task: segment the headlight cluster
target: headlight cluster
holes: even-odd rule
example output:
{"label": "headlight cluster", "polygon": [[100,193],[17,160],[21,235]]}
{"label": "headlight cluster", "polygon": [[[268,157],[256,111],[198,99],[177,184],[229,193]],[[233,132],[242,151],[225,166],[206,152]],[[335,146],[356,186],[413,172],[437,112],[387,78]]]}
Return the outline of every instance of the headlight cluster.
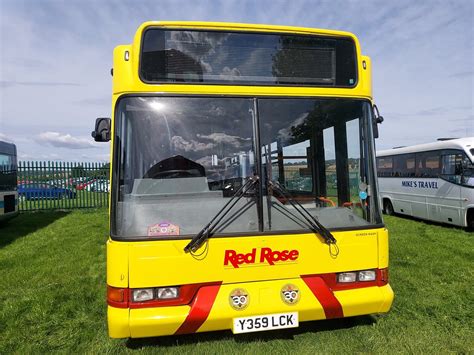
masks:
{"label": "headlight cluster", "polygon": [[179,297],[179,287],[162,287],[158,288],[154,288],[132,289],[132,302],[144,302],[154,300],[168,300],[175,299]]}
{"label": "headlight cluster", "polygon": [[375,281],[376,279],[376,271],[374,270],[363,270],[361,271],[348,272],[338,273],[337,276],[337,282],[341,283],[362,282]]}

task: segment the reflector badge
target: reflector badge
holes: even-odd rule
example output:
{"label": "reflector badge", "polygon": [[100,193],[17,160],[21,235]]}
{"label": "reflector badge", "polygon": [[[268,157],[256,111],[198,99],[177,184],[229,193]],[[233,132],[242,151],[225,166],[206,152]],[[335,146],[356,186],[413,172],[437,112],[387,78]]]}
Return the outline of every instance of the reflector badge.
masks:
{"label": "reflector badge", "polygon": [[180,235],[180,230],[179,226],[173,224],[168,222],[160,222],[162,223],[155,224],[148,227],[148,236],[155,236],[174,235]]}
{"label": "reflector badge", "polygon": [[248,293],[245,289],[240,288],[236,289],[235,289],[230,293],[229,298],[229,302],[232,308],[236,309],[237,310],[242,310],[246,308],[248,306],[249,302],[249,297]]}
{"label": "reflector badge", "polygon": [[300,292],[298,288],[295,285],[291,284],[286,284],[281,290],[281,297],[283,301],[287,304],[291,305],[295,304],[299,301],[300,297]]}

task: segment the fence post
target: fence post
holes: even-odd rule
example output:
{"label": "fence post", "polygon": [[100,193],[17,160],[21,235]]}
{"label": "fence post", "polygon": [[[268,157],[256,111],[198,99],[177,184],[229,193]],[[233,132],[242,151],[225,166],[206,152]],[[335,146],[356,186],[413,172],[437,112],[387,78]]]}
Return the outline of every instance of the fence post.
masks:
{"label": "fence post", "polygon": [[[65,174],[65,178],[66,184],[65,182],[65,187],[68,191],[69,193],[70,187],[70,181],[69,166],[69,162],[65,162],[64,164]],[[69,210],[71,203],[71,198],[72,198],[73,194],[71,194],[71,196],[72,197],[67,200],[67,207]]]}
{"label": "fence post", "polygon": [[[29,176],[30,162],[27,162],[27,169],[28,175],[27,173],[28,177],[27,175],[28,180],[27,184],[31,184]],[[25,210],[28,210],[29,205],[28,200],[26,197],[26,193],[25,196]]]}

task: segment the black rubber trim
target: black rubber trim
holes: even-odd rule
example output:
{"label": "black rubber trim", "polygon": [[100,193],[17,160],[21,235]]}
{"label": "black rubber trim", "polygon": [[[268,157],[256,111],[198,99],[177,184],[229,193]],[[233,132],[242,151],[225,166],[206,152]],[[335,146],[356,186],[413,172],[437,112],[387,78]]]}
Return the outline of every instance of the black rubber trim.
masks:
{"label": "black rubber trim", "polygon": [[[118,177],[118,166],[117,162],[119,153],[117,148],[118,141],[115,137],[117,129],[116,118],[116,111],[121,99],[129,97],[174,97],[197,98],[240,98],[267,99],[315,99],[340,100],[345,100],[349,99],[367,102],[371,104],[370,100],[366,98],[354,97],[336,97],[314,96],[299,96],[277,95],[273,96],[261,95],[228,95],[222,94],[218,95],[202,94],[184,94],[162,93],[135,93],[119,95],[115,103],[113,120],[114,132],[114,140],[112,169],[111,192],[111,200],[109,224],[110,236],[112,240],[123,241],[146,241],[169,240],[182,240],[191,239],[195,235],[191,235],[176,237],[161,237],[157,238],[145,236],[127,237],[120,237],[113,233],[115,223],[115,217],[114,196],[118,192],[114,182]],[[290,234],[306,234],[313,233],[309,230],[304,231],[300,230],[287,230],[289,231],[267,232],[258,232],[253,234],[243,235],[243,233],[234,233],[224,234],[217,236],[212,236],[212,238],[238,237],[245,237],[266,236]],[[361,227],[354,227],[328,228],[329,231],[348,231],[370,229],[385,228],[385,223]]]}
{"label": "black rubber trim", "polygon": [[[246,87],[250,86],[255,87],[267,87],[271,88],[280,87],[315,88],[332,88],[353,89],[357,87],[359,83],[359,59],[357,55],[356,43],[352,38],[347,36],[307,34],[280,32],[257,31],[257,29],[248,31],[230,30],[200,29],[191,29],[187,27],[180,27],[150,26],[143,29],[141,37],[139,52],[139,60],[138,75],[141,82],[148,85],[166,85],[215,86],[242,86]],[[259,34],[286,35],[294,35],[327,38],[343,38],[351,41],[354,45],[354,55],[356,68],[355,69],[355,80],[354,85],[350,86],[322,85],[318,86],[298,84],[272,84],[265,84],[251,83],[245,84],[239,83],[237,84],[221,82],[217,83],[212,83],[190,82],[185,83],[165,81],[149,81],[142,78],[141,68],[142,58],[142,51],[145,34],[149,29],[172,30],[188,30],[198,32],[209,32],[232,33]]]}

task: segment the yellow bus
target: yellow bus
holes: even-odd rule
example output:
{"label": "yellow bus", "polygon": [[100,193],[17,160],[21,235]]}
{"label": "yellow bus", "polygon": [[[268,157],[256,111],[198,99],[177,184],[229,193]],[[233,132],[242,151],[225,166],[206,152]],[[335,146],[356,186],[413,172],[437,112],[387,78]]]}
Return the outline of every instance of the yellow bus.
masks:
{"label": "yellow bus", "polygon": [[394,295],[388,281],[388,233],[384,226],[378,203],[374,150],[377,122],[381,121],[372,102],[370,58],[361,55],[357,38],[352,33],[308,28],[228,23],[182,22],[147,22],[140,26],[131,45],[116,46],[113,58],[113,119],[98,118],[92,135],[96,141],[111,141],[111,163],[110,238],[107,243],[107,294],[109,335],[113,338],[134,338],[224,330],[240,333],[297,327],[301,322],[389,312]]}

